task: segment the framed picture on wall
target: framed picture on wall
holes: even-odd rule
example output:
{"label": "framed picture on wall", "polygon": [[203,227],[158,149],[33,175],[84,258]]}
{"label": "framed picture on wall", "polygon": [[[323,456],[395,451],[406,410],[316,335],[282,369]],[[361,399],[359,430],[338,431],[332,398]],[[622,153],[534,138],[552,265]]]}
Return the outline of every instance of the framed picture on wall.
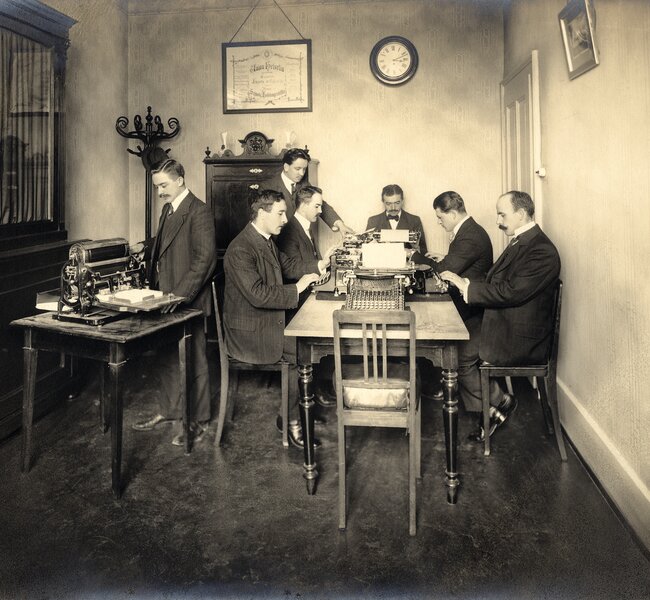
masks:
{"label": "framed picture on wall", "polygon": [[278,41],[231,43],[222,43],[222,73],[223,113],[280,112],[310,112],[312,107],[311,64],[311,39]]}
{"label": "framed picture on wall", "polygon": [[558,15],[568,67],[570,80],[575,78],[599,64],[599,60],[595,37],[596,15],[591,0],[570,0]]}

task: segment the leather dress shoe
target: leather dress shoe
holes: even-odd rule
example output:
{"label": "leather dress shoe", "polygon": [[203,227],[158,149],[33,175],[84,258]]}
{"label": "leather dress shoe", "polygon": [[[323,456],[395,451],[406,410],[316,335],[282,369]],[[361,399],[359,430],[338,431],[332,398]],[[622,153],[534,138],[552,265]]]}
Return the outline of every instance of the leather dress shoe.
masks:
{"label": "leather dress shoe", "polygon": [[319,391],[314,394],[314,401],[320,406],[324,408],[330,408],[336,406],[337,401],[335,395],[333,398],[331,394],[325,392],[321,392]]}
{"label": "leather dress shoe", "polygon": [[172,420],[167,418],[160,414],[156,414],[144,420],[136,422],[132,424],[132,429],[136,431],[149,431],[154,429],[157,425],[162,424],[167,424],[172,422]]}
{"label": "leather dress shoe", "polygon": [[[509,417],[513,414],[517,407],[518,403],[516,397],[510,394],[506,393],[500,403],[497,407],[490,406],[489,413],[490,417],[489,422],[489,436],[493,435],[497,428],[503,425]],[[479,417],[479,423],[477,429],[468,435],[468,439],[475,442],[483,442],[485,439],[485,432],[483,426],[482,413]]]}
{"label": "leather dress shoe", "polygon": [[[288,427],[288,439],[291,444],[300,449],[304,449],[304,441],[302,428],[298,420],[289,420]],[[282,433],[282,417],[278,416],[276,420],[276,428]],[[314,437],[313,444],[314,448],[317,448],[321,446],[320,441]]]}
{"label": "leather dress shoe", "polygon": [[[202,440],[204,436],[207,431],[207,427],[199,423],[190,423],[190,432],[191,438],[193,443],[198,443]],[[184,431],[181,430],[181,432],[175,435],[172,440],[172,445],[179,446],[183,446],[185,442],[185,436]]]}

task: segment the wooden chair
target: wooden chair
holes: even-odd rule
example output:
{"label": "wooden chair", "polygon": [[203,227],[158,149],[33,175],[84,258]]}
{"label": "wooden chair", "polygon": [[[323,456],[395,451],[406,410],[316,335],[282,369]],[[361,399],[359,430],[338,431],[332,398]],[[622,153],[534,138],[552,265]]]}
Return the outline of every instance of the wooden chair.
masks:
{"label": "wooden chair", "polygon": [[[379,427],[394,427],[406,429],[409,439],[409,531],[411,535],[416,535],[416,478],[420,480],[421,444],[421,429],[419,391],[416,381],[416,370],[415,315],[410,311],[365,311],[335,310],[333,314],[335,364],[335,385],[337,402],[339,473],[339,529],[344,530],[346,526],[346,427],[354,426]],[[360,364],[342,364],[342,355],[363,357]],[[389,350],[391,355],[408,356],[408,364],[388,360]]]}
{"label": "wooden chair", "polygon": [[[555,434],[557,444],[562,461],[566,461],[567,457],[559,416],[557,397],[557,384],[556,380],[558,348],[561,315],[562,281],[558,280],[554,303],[554,332],[548,359],[544,364],[519,366],[497,366],[487,363],[483,363],[479,366],[481,378],[484,431],[489,431],[489,410],[490,406],[489,381],[491,377],[533,377],[549,435]],[[484,444],[484,455],[490,455],[490,437],[486,434]],[[552,424],[547,413],[549,408],[552,418]],[[541,387],[537,378],[543,378]]]}
{"label": "wooden chair", "polygon": [[282,428],[282,443],[285,448],[289,448],[288,433],[289,379],[289,362],[281,361],[271,364],[254,364],[242,362],[229,357],[225,341],[220,304],[217,293],[217,285],[213,279],[212,286],[213,305],[216,324],[216,329],[219,352],[221,385],[220,386],[220,402],[217,431],[215,441],[215,445],[220,447],[227,411],[229,415],[229,420],[233,420],[235,399],[239,371],[269,371],[281,373],[281,406]]}

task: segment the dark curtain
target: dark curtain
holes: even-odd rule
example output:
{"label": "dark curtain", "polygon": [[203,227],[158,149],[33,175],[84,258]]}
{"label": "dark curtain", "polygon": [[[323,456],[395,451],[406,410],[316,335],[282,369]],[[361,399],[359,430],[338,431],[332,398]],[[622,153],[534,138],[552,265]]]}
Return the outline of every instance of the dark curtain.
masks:
{"label": "dark curtain", "polygon": [[0,28],[0,80],[2,84],[0,102],[0,224],[13,224],[52,220],[53,176],[52,159],[54,106],[52,53],[50,49],[16,34]]}

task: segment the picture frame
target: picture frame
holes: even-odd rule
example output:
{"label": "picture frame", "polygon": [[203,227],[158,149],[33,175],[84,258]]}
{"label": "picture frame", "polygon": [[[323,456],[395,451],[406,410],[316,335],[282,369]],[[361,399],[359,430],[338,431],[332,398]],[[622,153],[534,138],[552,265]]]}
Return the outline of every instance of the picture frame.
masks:
{"label": "picture frame", "polygon": [[223,109],[224,114],[235,113],[303,112],[312,112],[312,88],[311,43],[309,39],[257,42],[222,43],[222,75]]}
{"label": "picture frame", "polygon": [[576,78],[599,64],[599,57],[595,37],[596,15],[591,0],[570,0],[558,15],[570,79]]}

